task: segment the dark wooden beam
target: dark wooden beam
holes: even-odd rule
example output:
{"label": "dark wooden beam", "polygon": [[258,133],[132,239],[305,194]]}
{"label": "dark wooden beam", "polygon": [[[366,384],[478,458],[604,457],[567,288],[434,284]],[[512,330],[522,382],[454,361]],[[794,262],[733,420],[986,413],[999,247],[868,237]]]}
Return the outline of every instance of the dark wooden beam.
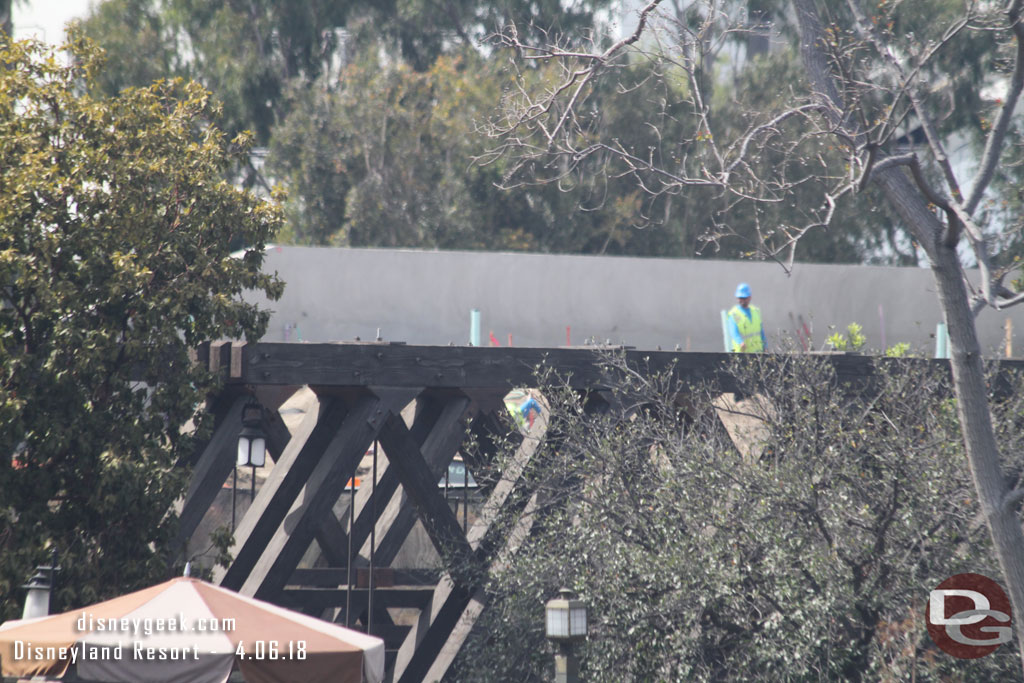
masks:
{"label": "dark wooden beam", "polygon": [[[464,389],[527,386],[536,384],[536,369],[541,366],[555,367],[574,387],[592,387],[601,385],[606,381],[599,362],[609,350],[581,348],[470,347],[345,344],[300,344],[261,342],[243,347],[242,381],[249,384],[308,384],[343,386],[410,386],[447,387]],[[649,371],[673,370],[678,377],[691,381],[723,378],[722,367],[730,355],[722,353],[686,353],[651,351],[624,351],[631,364]]]}
{"label": "dark wooden beam", "polygon": [[471,593],[467,588],[449,581],[441,581],[435,590],[430,603],[420,613],[419,617],[400,648],[390,678],[394,683],[419,683],[424,681],[427,673],[470,601]]}
{"label": "dark wooden beam", "polygon": [[368,422],[382,406],[382,401],[373,395],[363,395],[339,423],[334,423],[332,437],[323,449],[312,470],[305,479],[299,493],[293,499],[261,551],[261,556],[238,591],[243,594],[271,601],[284,585],[310,544],[319,525],[327,515],[333,515],[331,508],[355,470],[377,430]]}
{"label": "dark wooden beam", "polygon": [[462,528],[437,485],[438,475],[432,470],[403,422],[393,416],[387,420],[380,433],[379,440],[389,456],[389,468],[396,471],[402,486],[409,498],[416,507],[421,520],[428,535],[442,557],[450,557],[457,564],[462,560],[467,566],[472,560],[472,553]]}
{"label": "dark wooden beam", "polygon": [[[399,488],[397,475],[388,471],[386,457],[381,464],[376,487],[371,485],[361,486],[354,496],[355,522],[353,526],[353,547],[357,565],[366,563],[359,554],[370,533],[386,506],[382,505],[376,511],[370,503],[371,495],[376,495],[379,500],[389,501]],[[348,555],[348,535],[345,529],[345,523],[337,519],[332,512],[325,516],[316,532],[315,537],[329,564],[335,567],[346,567]],[[421,396],[416,399],[415,419],[411,431],[418,442],[423,442],[440,413],[439,401],[429,396]],[[378,395],[386,395],[392,390],[378,387],[373,392]],[[409,389],[402,389],[400,396],[410,395]]]}
{"label": "dark wooden beam", "polygon": [[[381,463],[377,486],[362,486],[355,496],[356,519],[352,539],[356,553],[368,554],[367,544],[371,529],[375,524],[386,529],[375,550],[375,564],[386,567],[395,557],[415,523],[415,514],[405,503],[405,496],[400,490],[397,474],[389,468],[386,458]],[[431,443],[424,452],[430,454],[431,463],[438,457],[433,455],[439,448],[442,453],[449,450],[448,461],[459,443],[449,446],[438,436],[446,434],[461,442],[461,431],[454,434],[450,432],[466,411],[466,397],[458,392],[433,393],[429,392],[417,396],[415,416],[409,432],[418,444]],[[332,525],[336,556],[340,549],[337,544],[347,538],[338,533],[338,528]],[[316,538],[326,552],[321,529]],[[371,506],[371,495],[377,496],[378,507]],[[389,390],[382,388],[373,388],[375,393],[384,394]],[[328,558],[331,565],[344,566],[344,561],[338,562]],[[447,462],[436,465],[440,468],[439,479]],[[396,526],[395,518],[401,518]]]}
{"label": "dark wooden beam", "polygon": [[329,510],[318,523],[314,533],[315,538],[328,564],[334,567],[347,567],[348,561],[348,535],[345,529],[332,510]]}
{"label": "dark wooden beam", "polygon": [[357,400],[323,451],[314,468],[308,475],[300,495],[294,498],[289,510],[263,549],[261,558],[253,568],[239,592],[262,599],[272,599],[283,587],[311,542],[318,524],[323,517],[329,514],[348,481],[353,475],[368,446],[383,426],[393,420],[401,421],[400,412],[415,395],[415,390],[381,390],[378,395],[367,394]]}
{"label": "dark wooden beam", "polygon": [[212,504],[234,466],[236,458],[238,437],[241,426],[241,413],[247,397],[228,394],[216,404],[216,426],[213,436],[207,443],[194,469],[179,518],[177,538],[173,546],[175,554],[180,553],[193,534]]}
{"label": "dark wooden beam", "polygon": [[[441,579],[433,599],[433,605],[441,604],[445,612],[449,602],[452,610],[457,610],[461,604],[461,614],[453,621],[450,616],[438,626],[427,621],[423,612],[401,646],[392,675],[392,680],[416,680],[412,677],[419,674],[420,680],[443,681],[448,669],[486,606],[487,601],[486,592],[483,587],[477,587],[472,596],[466,599],[459,595],[452,595],[445,588],[447,582]],[[539,504],[539,496],[535,491],[518,515],[515,526],[506,538],[502,550],[488,568],[488,573],[492,573],[516,554],[529,535],[537,515]]]}
{"label": "dark wooden beam", "polygon": [[481,388],[464,387],[459,390],[472,400],[471,411],[474,415],[479,414],[485,414],[502,412],[506,411],[504,399],[508,392],[507,390],[503,390],[495,391],[494,388]]}
{"label": "dark wooden beam", "polygon": [[478,552],[485,546],[494,524],[507,501],[519,484],[520,478],[541,445],[547,432],[548,424],[548,413],[538,414],[533,426],[528,432],[517,450],[501,473],[501,479],[495,483],[475,522],[467,534],[467,539],[473,549]]}
{"label": "dark wooden beam", "polygon": [[[714,380],[722,391],[732,391],[734,387],[726,370],[733,354],[724,353],[649,351],[595,347],[528,348],[524,347],[422,346],[394,344],[308,343],[261,342],[253,344],[208,345],[196,350],[199,362],[221,371],[230,383],[251,385],[390,386],[420,386],[463,389],[531,386],[536,384],[535,372],[538,367],[554,368],[573,388],[592,389],[606,385],[601,360],[612,353],[621,353],[633,368],[645,373],[671,371],[676,378],[688,382]],[[863,355],[828,354],[827,360],[832,363],[841,379],[855,379],[871,375],[876,364],[891,362],[935,363],[948,369],[948,361],[920,359],[886,359]],[[1008,368],[1024,369],[1024,360],[1004,360],[1000,363]]]}
{"label": "dark wooden beam", "polygon": [[[451,573],[446,573],[447,580],[440,580],[431,599],[430,609],[423,611],[402,645],[396,660],[393,681],[411,681],[422,680],[437,667],[445,671],[454,655],[440,657],[445,644],[452,636],[461,644],[473,626],[482,609],[484,594],[479,586],[458,586]],[[522,473],[534,456],[547,430],[547,413],[540,413],[497,483],[493,487],[490,495],[475,523],[468,533],[467,540],[474,552],[483,553],[490,546],[505,541],[505,556],[515,552],[525,537],[524,524],[533,525],[531,521],[517,523],[519,537],[499,541],[493,534],[494,522],[517,486]],[[534,513],[531,507],[530,520]]]}
{"label": "dark wooden beam", "polygon": [[307,420],[303,425],[309,432],[296,440],[296,447],[288,447],[271,472],[235,532],[234,559],[231,565],[219,579],[220,585],[238,591],[262,555],[266,546],[276,531],[322,455],[334,438],[349,409],[342,399],[321,397],[315,421]]}
{"label": "dark wooden beam", "polygon": [[[470,405],[469,399],[463,396],[450,398],[445,404],[440,416],[436,420],[429,434],[417,451],[402,453],[392,452],[386,444],[385,451],[390,462],[389,469],[397,479],[398,475],[393,464],[396,458],[421,458],[431,474],[434,490],[437,491],[437,482],[441,477],[465,437],[465,421]],[[375,562],[380,566],[390,565],[414,527],[417,518],[416,509],[405,501],[405,489],[397,492],[386,508],[378,513],[382,526],[386,529],[375,550]],[[409,443],[416,443],[414,436]]]}
{"label": "dark wooden beam", "polygon": [[[378,438],[389,457],[389,468],[396,472],[407,495],[418,511],[429,536],[444,558],[450,558],[454,566],[469,569],[474,560],[472,551],[458,522],[437,486],[437,473],[432,471],[419,447],[402,421],[393,417],[387,421]],[[470,596],[469,589],[461,585],[460,572],[454,570],[450,575],[451,579],[435,589],[431,598],[431,604],[421,611],[420,621],[425,621],[423,628],[413,629],[425,639],[424,649],[414,652],[410,660],[404,664],[404,680],[422,680],[419,674],[423,673],[436,655],[435,647],[440,647],[461,615]],[[461,429],[438,430],[434,448],[444,450],[451,441],[455,441],[455,448],[461,439]],[[451,412],[461,414],[468,402],[464,406],[452,405]]]}
{"label": "dark wooden beam", "polygon": [[[352,532],[353,546],[357,554],[362,552],[372,529],[398,495],[400,505],[399,481],[396,473],[391,470],[386,457],[381,463],[376,486],[362,486],[355,496],[355,521]],[[418,444],[423,443],[441,414],[441,401],[435,396],[420,393],[417,397],[411,433]],[[376,496],[377,506],[372,505],[371,496]]]}
{"label": "dark wooden beam", "polygon": [[278,413],[275,411],[271,412],[267,411],[261,425],[267,437],[267,454],[275,463],[280,458],[293,436]]}
{"label": "dark wooden beam", "polygon": [[227,377],[239,377],[240,371],[232,373],[232,355],[235,354],[240,368],[242,348],[245,345],[240,342],[222,341],[213,341],[200,347],[197,352],[197,362],[212,372],[222,372]]}

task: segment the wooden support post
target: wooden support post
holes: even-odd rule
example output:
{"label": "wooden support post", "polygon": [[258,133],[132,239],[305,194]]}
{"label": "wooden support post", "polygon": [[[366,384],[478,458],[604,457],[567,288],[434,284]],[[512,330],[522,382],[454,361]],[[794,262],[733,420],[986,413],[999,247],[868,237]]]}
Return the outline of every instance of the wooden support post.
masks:
{"label": "wooden support post", "polygon": [[467,539],[474,551],[478,550],[484,543],[487,536],[492,530],[493,525],[506,502],[518,484],[523,472],[536,453],[547,432],[548,416],[547,412],[541,412],[528,433],[496,483],[482,508],[479,516],[467,535]]}
{"label": "wooden support post", "polygon": [[[464,397],[456,397],[447,402],[429,434],[417,452],[394,453],[385,445],[385,451],[389,461],[389,472],[398,478],[394,465],[396,458],[420,457],[430,471],[435,491],[437,481],[441,477],[465,436],[464,420],[469,406],[469,400]],[[416,514],[414,508],[405,501],[404,491],[399,491],[392,498],[387,507],[378,511],[379,525],[385,530],[379,541],[376,551],[376,561],[379,566],[387,566],[393,561],[415,524]]]}
{"label": "wooden support post", "polygon": [[374,435],[375,431],[367,421],[381,405],[380,399],[367,395],[360,398],[340,423],[334,424],[332,437],[322,450],[313,468],[287,509],[264,546],[258,560],[238,591],[243,594],[271,601],[284,585],[313,539],[315,531],[325,516],[332,513],[331,507],[353,474]]}
{"label": "wooden support post", "polygon": [[333,567],[346,567],[348,562],[348,535],[345,528],[332,511],[324,515],[318,524],[314,532],[315,538],[321,550],[329,565]]}
{"label": "wooden support post", "polygon": [[215,569],[214,578],[223,586],[237,591],[241,588],[300,491],[348,412],[348,406],[340,398],[322,397],[314,420],[307,418],[300,430],[305,438],[293,439],[295,445],[290,444],[274,467],[258,495],[235,531],[234,560],[229,568],[220,575]]}
{"label": "wooden support post", "polygon": [[324,448],[313,469],[308,475],[300,495],[293,497],[291,505],[263,549],[260,559],[254,566],[240,589],[241,593],[262,599],[271,599],[280,592],[312,540],[319,523],[330,511],[355,471],[367,448],[383,425],[393,420],[406,404],[415,396],[416,390],[390,390],[383,398],[367,394],[358,399]]}
{"label": "wooden support post", "polygon": [[[486,594],[484,588],[477,588],[466,604],[461,614],[449,631],[447,638],[434,655],[432,661],[428,661],[431,653],[426,651],[420,662],[414,660],[417,642],[417,635],[414,630],[408,634],[396,658],[393,680],[414,680],[406,673],[417,673],[430,665],[420,680],[433,681],[444,681],[445,675],[484,609],[486,605]],[[538,509],[538,495],[534,493],[519,516],[498,557],[488,568],[488,573],[492,573],[516,554],[530,533]],[[397,671],[401,662],[402,670]]]}
{"label": "wooden support post", "polygon": [[390,460],[389,468],[397,472],[402,487],[420,514],[420,518],[429,536],[441,555],[468,563],[472,561],[472,554],[463,531],[443,495],[437,488],[438,472],[432,471],[417,444],[402,421],[393,416],[386,421],[378,437]]}
{"label": "wooden support post", "polygon": [[[237,447],[238,435],[242,427],[241,420],[242,409],[249,399],[244,395],[239,396],[233,391],[234,398],[225,411],[223,407],[218,415],[213,439],[208,442],[193,471],[188,492],[180,514],[177,540],[174,547],[183,549],[212,505],[228,476],[234,469]],[[265,410],[261,426],[267,436],[267,452],[271,458],[282,453],[291,439],[291,435],[278,414],[268,414]]]}
{"label": "wooden support post", "polygon": [[422,676],[459,618],[470,597],[470,590],[459,577],[465,572],[471,574],[477,561],[457,520],[436,485],[437,475],[431,471],[404,424],[390,418],[380,433],[380,441],[391,458],[391,466],[399,475],[403,487],[420,512],[422,521],[433,543],[456,570],[445,576],[435,591],[430,608],[422,611],[419,622],[424,624],[423,628],[413,630],[420,636],[409,635],[417,640],[414,656],[403,664],[402,679],[396,676],[394,680],[422,680]]}
{"label": "wooden support post", "polygon": [[270,415],[265,415],[262,425],[261,425],[267,437],[267,455],[276,463],[283,453],[292,439],[292,435],[278,413],[275,412]]}
{"label": "wooden support post", "polygon": [[[466,592],[456,590],[451,575],[445,575],[439,583],[432,598],[431,609],[423,612],[401,646],[393,674],[393,681],[440,680],[482,611],[484,598],[483,591],[474,586],[472,597]],[[534,456],[547,430],[547,413],[542,412],[493,489],[478,518],[466,538],[474,552],[483,547],[500,543],[492,534],[495,521],[517,485],[524,470]],[[531,526],[536,505],[535,495],[522,514],[511,537],[505,540],[504,558],[515,552],[524,540]]]}
{"label": "wooden support post", "polygon": [[[387,506],[380,506],[374,515],[369,501],[372,487],[364,486],[356,494],[355,509],[357,515],[352,534],[353,547],[362,549],[363,554],[368,553],[368,547],[364,547],[373,524],[387,530],[378,547],[376,561],[378,565],[387,566],[394,558],[415,522],[415,517],[411,510],[402,510],[408,506],[400,490],[397,475],[382,462],[382,471],[376,489],[376,495],[389,502]],[[416,416],[410,431],[417,443],[423,444],[433,432],[437,432],[438,419],[442,417],[442,398],[421,395],[417,400]],[[318,529],[316,538],[329,562],[332,566],[344,566],[348,548],[341,548],[338,543],[347,542],[343,525],[331,523],[331,519],[325,518],[325,525]],[[392,530],[392,520],[399,515],[411,518],[408,527],[399,525],[400,531]],[[460,414],[454,417],[450,415],[442,420],[443,425],[459,418]]]}
{"label": "wooden support post", "polygon": [[229,396],[218,405],[217,422],[213,436],[203,450],[195,467],[179,518],[178,534],[172,550],[176,556],[182,551],[215,499],[234,467],[239,432],[241,428],[241,413],[247,399],[243,396],[233,398]]}
{"label": "wooden support post", "polygon": [[[366,542],[372,528],[391,503],[379,506],[374,514],[373,506],[369,505],[372,487],[363,487],[356,493],[355,500],[356,521],[352,526],[352,536],[353,546],[358,551],[368,553],[368,548],[363,547]],[[419,443],[423,443],[440,414],[441,407],[439,402],[428,396],[419,395],[417,399],[416,414],[411,430],[414,439]],[[385,461],[381,470],[375,493],[382,501],[395,501],[396,494],[400,505],[402,500],[397,474],[392,471]]]}

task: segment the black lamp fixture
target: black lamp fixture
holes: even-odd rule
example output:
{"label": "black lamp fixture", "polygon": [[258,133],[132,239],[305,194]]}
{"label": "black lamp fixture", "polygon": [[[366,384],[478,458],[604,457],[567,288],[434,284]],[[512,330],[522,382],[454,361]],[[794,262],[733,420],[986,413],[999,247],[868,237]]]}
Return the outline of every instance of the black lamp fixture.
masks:
{"label": "black lamp fixture", "polygon": [[251,398],[243,407],[241,416],[242,426],[238,439],[236,463],[233,476],[232,495],[232,511],[231,530],[235,530],[235,495],[237,487],[237,468],[247,466],[252,469],[250,496],[250,505],[255,498],[255,469],[265,466],[266,452],[266,436],[261,427],[263,407],[255,398]]}
{"label": "black lamp fixture", "polygon": [[239,434],[236,466],[249,466],[253,468],[265,466],[266,448],[266,437],[261,428],[262,414],[262,405],[255,400],[251,400],[243,407],[242,416],[242,422],[243,428]]}

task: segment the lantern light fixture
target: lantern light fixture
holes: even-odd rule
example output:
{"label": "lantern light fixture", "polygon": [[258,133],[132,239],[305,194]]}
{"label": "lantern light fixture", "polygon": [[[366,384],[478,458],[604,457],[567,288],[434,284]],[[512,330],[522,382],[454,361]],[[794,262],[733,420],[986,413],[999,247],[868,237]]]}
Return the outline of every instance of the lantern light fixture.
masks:
{"label": "lantern light fixture", "polygon": [[257,401],[251,401],[243,407],[242,418],[243,427],[239,434],[238,443],[236,466],[242,467],[246,466],[256,468],[265,466],[266,450],[266,436],[261,428],[262,407]]}

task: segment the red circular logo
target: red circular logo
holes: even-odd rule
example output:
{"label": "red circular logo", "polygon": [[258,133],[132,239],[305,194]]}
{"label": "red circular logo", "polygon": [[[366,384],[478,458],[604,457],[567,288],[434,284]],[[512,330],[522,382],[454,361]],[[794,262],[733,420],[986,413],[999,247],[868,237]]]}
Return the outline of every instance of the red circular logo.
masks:
{"label": "red circular logo", "polygon": [[941,583],[930,593],[926,614],[927,630],[932,639],[940,649],[953,656],[964,659],[976,659],[992,653],[1002,644],[1008,642],[1012,636],[1012,611],[1011,604],[1005,592],[994,580],[979,574],[965,573],[952,576]]}

